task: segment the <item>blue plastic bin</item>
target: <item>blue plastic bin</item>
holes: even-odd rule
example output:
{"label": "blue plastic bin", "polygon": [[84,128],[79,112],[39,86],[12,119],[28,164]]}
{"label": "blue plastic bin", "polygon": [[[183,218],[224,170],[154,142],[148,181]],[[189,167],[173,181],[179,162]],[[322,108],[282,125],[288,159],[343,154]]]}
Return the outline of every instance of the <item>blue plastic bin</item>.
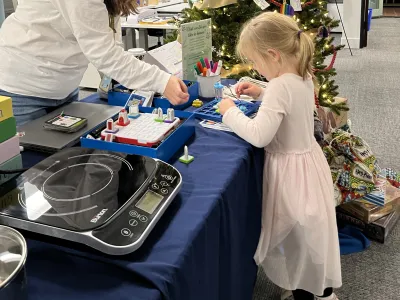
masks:
{"label": "blue plastic bin", "polygon": [[[174,115],[184,120],[183,121],[178,128],[169,135],[161,144],[154,148],[113,142],[108,142],[101,140],[88,139],[86,134],[81,138],[81,147],[88,148],[112,151],[122,153],[142,155],[160,159],[167,162],[179,151],[183,148],[187,141],[195,132],[195,117],[193,113],[177,110]],[[154,108],[146,107],[140,107],[140,111],[144,113],[151,113]],[[88,134],[90,134],[105,127],[106,122],[104,122]],[[165,114],[167,110],[163,110]]]}
{"label": "blue plastic bin", "polygon": [[373,13],[373,9],[368,9],[368,25],[367,30],[370,31],[371,24],[372,20]]}
{"label": "blue plastic bin", "polygon": [[189,98],[188,102],[181,105],[173,105],[165,98],[161,98],[155,97],[153,100],[153,106],[158,108],[159,107],[165,109],[169,108],[173,108],[176,110],[184,110],[192,105],[193,101],[199,98],[199,86],[198,82],[193,82],[184,80],[184,81],[186,85],[190,85],[188,88]]}
{"label": "blue plastic bin", "polygon": [[[176,110],[183,110],[192,105],[193,101],[198,98],[198,88],[199,86],[197,82],[184,81],[187,86],[188,86],[189,100],[187,103],[180,105],[175,106],[171,104],[166,98],[159,98],[155,97],[153,100],[153,107],[160,107],[164,109],[170,108],[174,108]],[[130,93],[117,92],[111,89],[108,94],[108,104],[115,106],[124,106],[129,98],[130,97]],[[131,98],[141,100],[134,96]],[[123,88],[125,87],[120,87]]]}

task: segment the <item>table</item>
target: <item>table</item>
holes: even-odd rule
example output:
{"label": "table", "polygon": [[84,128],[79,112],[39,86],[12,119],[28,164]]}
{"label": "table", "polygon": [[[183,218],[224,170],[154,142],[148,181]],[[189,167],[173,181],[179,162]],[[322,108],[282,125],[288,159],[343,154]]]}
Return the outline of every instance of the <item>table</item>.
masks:
{"label": "table", "polygon": [[180,4],[171,5],[159,8],[156,8],[158,14],[161,15],[175,15],[182,12],[185,9],[190,8],[189,4],[187,3],[178,3]]}
{"label": "table", "polygon": [[[229,133],[206,129],[197,124],[194,138],[188,144],[190,154],[195,156],[195,161],[188,166],[177,162],[176,157],[171,162],[183,175],[183,185],[182,190],[163,216],[141,248],[132,254],[120,257],[110,257],[76,244],[30,233],[23,232],[28,244],[28,257],[26,267],[28,300],[68,300],[72,299],[89,300],[107,299],[129,300],[150,300],[154,299],[189,300],[247,300],[252,299],[252,292],[256,277],[257,268],[253,260],[261,228],[261,208],[263,157],[263,150],[254,148],[234,135]],[[43,159],[45,155],[27,151],[23,153],[24,166],[27,167]],[[96,103],[101,102],[95,95],[83,101]]]}
{"label": "table", "polygon": [[127,30],[127,34],[129,33],[131,34],[133,47],[136,47],[136,36],[135,29],[138,29],[139,33],[139,48],[143,48],[147,51],[149,49],[148,44],[148,29],[160,29],[164,30],[164,38],[166,30],[177,30],[178,28],[176,25],[172,24],[157,25],[143,24],[136,24],[122,23],[121,25],[122,29],[123,29]]}
{"label": "table", "polygon": [[[135,29],[138,29],[139,33],[139,47],[145,49],[147,52],[148,48],[148,29],[159,29],[164,30],[164,38],[166,30],[175,30],[180,29],[176,25],[172,24],[159,25],[143,24],[132,24],[125,22],[121,24],[122,29],[127,30],[127,33],[130,33],[132,38],[132,43],[133,47],[136,47],[136,38]],[[169,2],[163,3],[158,5],[154,7],[150,7],[149,9],[155,9],[158,15],[164,17],[166,16],[171,17],[176,15],[180,13],[183,9],[189,8],[189,3],[184,3]]]}

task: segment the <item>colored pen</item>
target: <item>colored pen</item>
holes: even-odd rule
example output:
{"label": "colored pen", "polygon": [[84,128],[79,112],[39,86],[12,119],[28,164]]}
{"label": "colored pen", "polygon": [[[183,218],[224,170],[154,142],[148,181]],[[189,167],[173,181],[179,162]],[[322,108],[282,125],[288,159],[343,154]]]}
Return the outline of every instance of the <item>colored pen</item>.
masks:
{"label": "colored pen", "polygon": [[204,68],[203,71],[203,76],[206,77],[207,72],[207,68]]}
{"label": "colored pen", "polygon": [[194,69],[197,74],[198,75],[202,74],[201,73],[197,66],[194,66]]}
{"label": "colored pen", "polygon": [[212,61],[210,61],[210,68],[212,71],[214,64],[214,62]]}
{"label": "colored pen", "polygon": [[205,60],[204,61],[207,68],[210,69],[210,64],[208,58],[207,57],[203,59]]}
{"label": "colored pen", "polygon": [[199,62],[197,62],[197,66],[201,74],[203,71],[203,67],[201,63]]}
{"label": "colored pen", "polygon": [[206,66],[205,62],[203,58],[200,59],[200,60],[202,67],[206,67]]}
{"label": "colored pen", "polygon": [[220,75],[221,70],[222,66],[222,62],[220,59],[218,62],[218,66],[215,72],[213,72],[217,75]]}
{"label": "colored pen", "polygon": [[212,70],[212,74],[213,72],[215,75],[219,62],[215,62],[217,63],[214,63]]}

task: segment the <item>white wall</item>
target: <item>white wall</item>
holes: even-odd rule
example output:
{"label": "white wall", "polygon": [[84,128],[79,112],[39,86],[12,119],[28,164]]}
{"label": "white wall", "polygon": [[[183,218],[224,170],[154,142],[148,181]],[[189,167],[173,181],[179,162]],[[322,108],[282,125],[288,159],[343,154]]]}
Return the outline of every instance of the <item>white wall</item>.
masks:
{"label": "white wall", "polygon": [[[360,43],[361,21],[361,1],[347,0],[343,4],[343,14],[342,16],[344,25],[348,38],[350,46],[355,49],[360,49]],[[346,45],[347,48],[347,42],[343,33],[342,35],[341,44]]]}
{"label": "white wall", "polygon": [[[343,4],[338,4],[338,8],[336,5],[336,4],[329,3],[328,2],[327,7],[329,14],[329,16],[334,19],[340,21],[339,12],[343,19]],[[332,28],[332,32],[341,33],[342,33],[343,30],[341,22],[339,25],[340,26],[333,29]],[[339,7],[339,11],[338,13],[338,9]]]}

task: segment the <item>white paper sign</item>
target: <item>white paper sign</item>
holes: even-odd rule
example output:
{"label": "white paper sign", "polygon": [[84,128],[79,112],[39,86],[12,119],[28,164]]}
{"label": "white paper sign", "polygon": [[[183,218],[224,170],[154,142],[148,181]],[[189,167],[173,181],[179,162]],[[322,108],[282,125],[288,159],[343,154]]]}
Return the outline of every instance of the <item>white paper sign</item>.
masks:
{"label": "white paper sign", "polygon": [[198,61],[202,58],[208,58],[210,61],[212,58],[212,38],[211,19],[206,19],[204,20],[182,24],[181,26],[182,48],[182,61],[183,79],[188,80],[195,81],[196,79],[194,72],[194,67]]}
{"label": "white paper sign", "polygon": [[[182,79],[182,47],[180,43],[176,41],[169,43],[162,46],[149,51],[147,56],[145,57],[144,61],[151,64],[155,64],[159,66],[162,65],[161,70],[162,69]],[[156,60],[156,62],[153,61]]]}
{"label": "white paper sign", "polygon": [[301,1],[299,0],[290,0],[290,5],[293,7],[294,11],[302,11]]}
{"label": "white paper sign", "polygon": [[257,6],[258,6],[263,10],[264,10],[270,6],[271,5],[264,0],[253,0]]}

